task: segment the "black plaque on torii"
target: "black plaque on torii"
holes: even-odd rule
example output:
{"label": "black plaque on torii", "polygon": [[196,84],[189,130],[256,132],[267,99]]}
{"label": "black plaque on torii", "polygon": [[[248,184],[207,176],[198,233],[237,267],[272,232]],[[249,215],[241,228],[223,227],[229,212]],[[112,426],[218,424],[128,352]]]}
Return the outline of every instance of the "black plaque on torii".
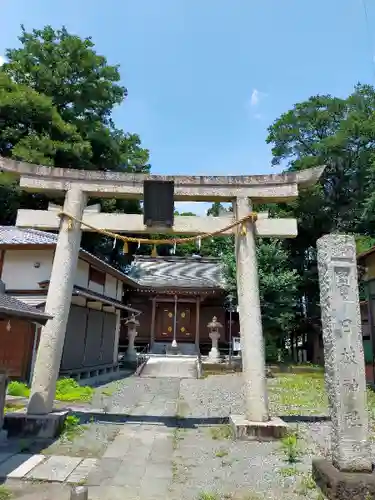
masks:
{"label": "black plaque on torii", "polygon": [[143,184],[144,196],[144,224],[148,227],[166,227],[171,228],[174,224],[174,181],[150,180],[145,180]]}

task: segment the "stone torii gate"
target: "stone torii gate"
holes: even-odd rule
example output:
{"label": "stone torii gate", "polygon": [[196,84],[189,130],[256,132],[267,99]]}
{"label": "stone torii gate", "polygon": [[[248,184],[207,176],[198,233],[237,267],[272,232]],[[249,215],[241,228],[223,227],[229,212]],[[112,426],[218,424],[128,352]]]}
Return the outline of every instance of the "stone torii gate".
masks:
{"label": "stone torii gate", "polygon": [[[287,202],[297,198],[299,190],[314,185],[325,168],[319,167],[300,172],[271,175],[241,176],[164,176],[64,169],[33,165],[0,158],[0,170],[11,172],[20,176],[20,186],[23,190],[48,193],[55,196],[65,192],[64,212],[75,218],[64,217],[58,218],[56,208],[44,211],[18,210],[17,226],[59,231],[45,310],[54,317],[42,329],[35,367],[28,410],[29,414],[44,415],[52,411],[56,382],[59,371],[69,310],[81,239],[81,230],[91,230],[75,220],[81,220],[91,226],[119,233],[171,232],[176,234],[197,235],[217,231],[228,226],[228,217],[175,217],[173,229],[147,228],[144,224],[142,215],[100,213],[98,207],[86,207],[89,197],[143,199],[143,181],[174,181],[174,200],[179,201],[233,202],[233,221],[247,217],[256,203],[277,202]],[[297,223],[295,219],[269,219],[267,214],[259,214],[256,221],[246,219],[244,232],[237,226],[222,234],[236,234],[237,281],[241,336],[243,347],[243,370],[246,398],[246,415],[234,423],[247,427],[247,431],[257,434],[260,429],[274,427],[269,415],[266,383],[264,345],[261,318],[255,236],[290,238],[297,236]]]}

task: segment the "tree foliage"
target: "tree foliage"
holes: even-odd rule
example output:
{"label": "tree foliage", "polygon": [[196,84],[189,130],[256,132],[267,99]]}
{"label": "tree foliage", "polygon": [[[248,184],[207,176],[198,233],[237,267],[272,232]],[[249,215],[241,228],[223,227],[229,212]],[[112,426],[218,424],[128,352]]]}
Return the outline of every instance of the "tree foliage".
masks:
{"label": "tree foliage", "polygon": [[0,156],[8,157],[33,163],[59,167],[91,157],[91,148],[90,143],[82,138],[75,125],[65,122],[54,105],[51,98],[39,93],[25,85],[17,83],[5,73],[0,73]]}
{"label": "tree foliage", "polygon": [[337,231],[355,234],[357,238],[357,245],[359,249],[368,247],[373,242],[375,227],[374,165],[375,141],[375,88],[369,85],[357,85],[352,93],[346,98],[338,98],[330,95],[314,96],[304,102],[297,104],[290,110],[279,117],[269,128],[268,143],[272,144],[273,165],[286,165],[287,171],[300,170],[319,165],[327,165],[319,184],[301,194],[297,201],[288,206],[278,206],[298,219],[299,227],[298,237],[285,243],[286,247],[290,253],[293,264],[301,278],[299,287],[300,305],[300,318],[304,317],[308,324],[316,323],[320,318],[316,254],[316,240],[324,234]]}
{"label": "tree foliage", "polygon": [[[21,26],[20,48],[6,50],[7,61],[0,69],[0,155],[49,166],[111,171],[137,172],[149,172],[149,152],[141,147],[140,136],[117,129],[111,117],[114,107],[123,103],[127,95],[127,89],[120,84],[120,75],[118,66],[109,65],[105,57],[97,53],[90,38],[83,39],[70,33],[64,28],[55,31],[51,26],[28,32]],[[46,208],[47,200],[44,196],[29,195],[20,191],[17,183],[2,182],[0,186],[1,205],[7,207],[0,216],[2,224],[12,224],[15,220],[17,208],[28,207]],[[83,243],[89,251],[97,247],[97,254],[115,264],[121,265],[122,256],[119,246],[98,235],[89,234],[84,236]],[[106,200],[101,202],[103,211],[135,213],[140,211],[139,203],[122,200]]]}
{"label": "tree foliage", "polygon": [[[288,253],[285,249],[280,241],[276,239],[258,239],[256,251],[257,255],[261,306],[263,326],[266,336],[281,339],[292,330],[295,313],[295,309],[297,302],[297,290],[299,278],[296,271],[291,268]],[[234,250],[234,238],[228,238],[226,242],[226,250],[222,255],[228,291],[235,297],[237,297],[236,262]]]}

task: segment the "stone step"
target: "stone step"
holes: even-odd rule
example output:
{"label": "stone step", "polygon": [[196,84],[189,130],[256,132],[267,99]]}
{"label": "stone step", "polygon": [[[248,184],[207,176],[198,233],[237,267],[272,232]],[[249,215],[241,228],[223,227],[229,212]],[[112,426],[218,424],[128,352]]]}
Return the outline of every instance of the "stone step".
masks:
{"label": "stone step", "polygon": [[[172,349],[172,342],[155,342],[152,347],[150,352],[153,354],[158,354],[163,355],[167,353],[171,353]],[[196,345],[193,343],[186,343],[178,342],[178,353],[184,355],[196,355]]]}
{"label": "stone step", "polygon": [[142,371],[140,377],[144,378],[148,377],[149,378],[198,378],[196,358],[189,358],[177,356],[172,357],[150,357],[147,362]]}

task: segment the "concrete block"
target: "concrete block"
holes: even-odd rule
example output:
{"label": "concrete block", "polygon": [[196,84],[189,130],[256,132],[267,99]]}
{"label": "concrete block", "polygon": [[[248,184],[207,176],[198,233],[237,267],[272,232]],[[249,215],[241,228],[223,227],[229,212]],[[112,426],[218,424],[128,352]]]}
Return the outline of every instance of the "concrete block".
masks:
{"label": "concrete block", "polygon": [[71,491],[70,500],[88,500],[88,488],[84,486],[75,486],[77,487],[73,487]]}
{"label": "concrete block", "polygon": [[37,455],[25,454],[16,454],[9,459],[5,462],[0,465],[0,478],[21,479],[29,473],[33,469],[38,465],[45,461],[47,457],[44,455],[35,454]]}
{"label": "concrete block", "polygon": [[68,411],[58,411],[43,415],[37,415],[27,414],[25,410],[24,412],[11,412],[6,414],[4,420],[4,427],[8,432],[8,437],[23,437],[34,436],[40,438],[56,438],[61,434],[65,420],[68,414]]}
{"label": "concrete block", "polygon": [[287,434],[289,427],[283,420],[277,417],[272,417],[269,421],[263,422],[255,422],[247,420],[244,415],[231,415],[229,418],[230,424],[233,430],[234,438],[238,440],[268,440],[279,439],[283,437]]}
{"label": "concrete block", "polygon": [[312,466],[312,470],[313,478],[324,494],[330,500],[367,500],[375,498],[375,472],[342,472],[335,467],[331,462],[325,459],[313,459]]}
{"label": "concrete block", "polygon": [[63,482],[67,479],[70,474],[75,470],[82,460],[82,458],[71,457],[65,456],[50,456],[45,462],[38,466],[34,469],[27,475],[27,479],[31,479],[35,480]]}

